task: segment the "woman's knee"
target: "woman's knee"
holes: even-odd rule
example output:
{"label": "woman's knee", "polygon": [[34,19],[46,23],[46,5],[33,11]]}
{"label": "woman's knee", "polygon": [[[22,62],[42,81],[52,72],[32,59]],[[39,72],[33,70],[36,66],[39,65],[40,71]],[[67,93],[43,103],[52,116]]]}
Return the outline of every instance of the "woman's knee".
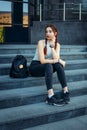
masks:
{"label": "woman's knee", "polygon": [[45,71],[48,71],[53,73],[53,68],[52,64],[48,63],[46,63],[45,66]]}
{"label": "woman's knee", "polygon": [[58,68],[63,69],[63,66],[58,62],[56,63],[55,64],[55,68]]}

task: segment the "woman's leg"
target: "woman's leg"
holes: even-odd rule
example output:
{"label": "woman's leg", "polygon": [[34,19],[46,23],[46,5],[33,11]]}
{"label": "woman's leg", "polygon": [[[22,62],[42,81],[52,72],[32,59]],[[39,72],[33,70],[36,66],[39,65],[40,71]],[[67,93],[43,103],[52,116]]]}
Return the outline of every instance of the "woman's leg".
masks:
{"label": "woman's leg", "polygon": [[68,103],[70,101],[69,92],[67,85],[66,77],[65,74],[63,66],[58,62],[59,63],[55,63],[53,66],[55,71],[57,71],[57,75],[62,87],[63,91],[63,96],[64,100],[67,100],[64,102]]}
{"label": "woman's leg", "polygon": [[53,85],[52,87],[53,83],[53,68],[52,64],[46,63],[48,64],[41,64],[40,62],[36,62],[35,64],[35,61],[31,63],[30,68],[31,75],[36,77],[45,76],[45,79],[47,88],[48,96],[46,100],[47,103],[54,105],[61,105],[63,104],[59,104],[57,100],[54,96]]}
{"label": "woman's leg", "polygon": [[48,96],[49,95],[53,94],[52,95],[54,94],[52,87],[53,81],[53,66],[52,65],[47,63],[48,64],[42,64],[38,61],[33,61],[30,65],[29,69],[32,76],[36,77],[40,77],[45,76],[45,79],[48,92]]}
{"label": "woman's leg", "polygon": [[32,61],[29,67],[29,71],[31,75],[31,76],[36,77],[40,77],[44,76],[45,72],[45,65],[40,63],[39,61]]}
{"label": "woman's leg", "polygon": [[60,63],[58,63],[60,62],[56,63],[53,65],[54,69],[57,73],[58,78],[60,82],[63,89],[67,87],[67,84],[65,74],[64,69]]}

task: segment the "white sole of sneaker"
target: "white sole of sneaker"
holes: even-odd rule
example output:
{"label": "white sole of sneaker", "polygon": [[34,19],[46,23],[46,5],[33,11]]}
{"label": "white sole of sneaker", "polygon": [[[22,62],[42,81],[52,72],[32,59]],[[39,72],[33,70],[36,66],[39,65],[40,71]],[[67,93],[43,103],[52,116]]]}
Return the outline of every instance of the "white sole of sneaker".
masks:
{"label": "white sole of sneaker", "polygon": [[46,101],[46,104],[56,106],[61,106],[59,107],[66,105],[64,104],[58,104],[52,103],[48,103],[48,101]]}

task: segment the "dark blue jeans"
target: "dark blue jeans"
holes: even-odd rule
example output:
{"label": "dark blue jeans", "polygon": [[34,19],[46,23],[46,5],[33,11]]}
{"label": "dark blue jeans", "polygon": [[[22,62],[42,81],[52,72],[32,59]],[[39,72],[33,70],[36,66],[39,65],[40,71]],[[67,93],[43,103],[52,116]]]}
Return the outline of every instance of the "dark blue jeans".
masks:
{"label": "dark blue jeans", "polygon": [[30,65],[29,70],[31,74],[31,76],[36,77],[41,77],[45,76],[46,86],[47,86],[47,90],[52,89],[53,81],[53,73],[56,72],[57,72],[57,75],[62,87],[63,88],[67,86],[67,84],[64,70],[63,66],[58,62],[59,63],[52,64],[48,63],[44,64],[41,64],[40,61],[32,61]]}

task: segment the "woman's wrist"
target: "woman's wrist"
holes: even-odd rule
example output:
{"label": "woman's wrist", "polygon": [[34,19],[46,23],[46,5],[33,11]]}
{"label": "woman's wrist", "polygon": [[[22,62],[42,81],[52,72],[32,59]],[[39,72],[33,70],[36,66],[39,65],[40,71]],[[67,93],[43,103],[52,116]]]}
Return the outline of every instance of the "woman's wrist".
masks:
{"label": "woman's wrist", "polygon": [[54,45],[50,45],[50,48],[54,48],[55,46]]}
{"label": "woman's wrist", "polygon": [[54,58],[53,60],[53,65],[54,63]]}

